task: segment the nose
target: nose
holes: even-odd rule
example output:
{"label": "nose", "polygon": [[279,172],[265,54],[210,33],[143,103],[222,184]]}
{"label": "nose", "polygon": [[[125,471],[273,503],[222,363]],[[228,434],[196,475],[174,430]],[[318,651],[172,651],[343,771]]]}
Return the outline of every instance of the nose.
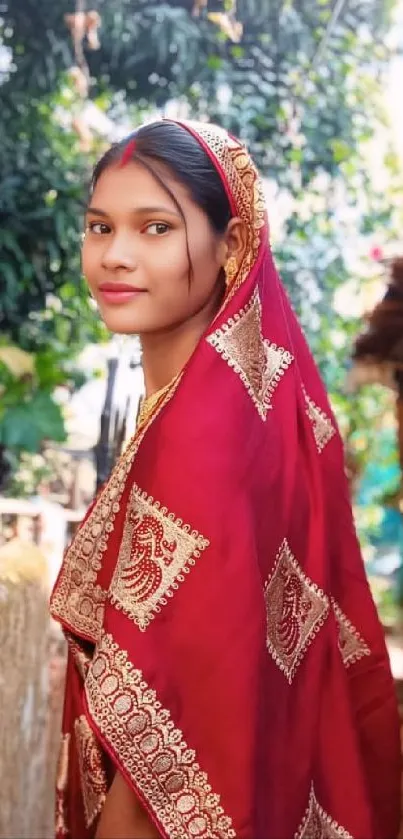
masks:
{"label": "nose", "polygon": [[102,256],[102,266],[109,271],[123,270],[132,271],[137,268],[137,258],[135,250],[134,234],[116,233],[112,237],[108,237],[108,241]]}

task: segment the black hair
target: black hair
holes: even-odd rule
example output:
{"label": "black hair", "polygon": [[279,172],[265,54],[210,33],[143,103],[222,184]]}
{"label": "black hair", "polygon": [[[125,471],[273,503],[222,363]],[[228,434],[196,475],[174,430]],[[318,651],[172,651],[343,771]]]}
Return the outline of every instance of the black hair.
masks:
{"label": "black hair", "polygon": [[186,187],[192,199],[206,214],[214,231],[218,233],[224,232],[232,215],[229,200],[220,177],[212,162],[198,141],[184,128],[177,124],[167,121],[159,121],[144,126],[121,141],[113,145],[103,156],[95,167],[92,179],[92,187],[94,188],[100,176],[107,167],[121,159],[130,141],[136,141],[132,157],[148,164],[148,168],[175,201],[173,194],[151,166],[153,161],[160,162],[169,168],[177,180]]}
{"label": "black hair", "polygon": [[[202,146],[198,142],[186,129],[175,123],[167,121],[159,121],[145,125],[119,142],[115,144],[104,154],[95,167],[92,178],[92,191],[103,172],[111,165],[121,160],[130,146],[130,142],[134,141],[133,153],[128,159],[139,160],[171,197],[186,226],[186,221],[180,204],[170,188],[165,182],[163,176],[152,163],[161,163],[171,171],[175,179],[187,189],[191,198],[207,216],[214,233],[223,234],[232,216],[231,206],[224,186],[218,172]],[[189,276],[192,270],[186,229],[186,240],[189,263]]]}

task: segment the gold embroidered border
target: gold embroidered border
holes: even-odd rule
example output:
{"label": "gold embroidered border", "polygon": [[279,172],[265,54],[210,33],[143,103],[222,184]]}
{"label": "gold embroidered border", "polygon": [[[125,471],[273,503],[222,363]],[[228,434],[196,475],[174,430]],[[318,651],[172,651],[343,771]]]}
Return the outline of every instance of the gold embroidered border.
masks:
{"label": "gold embroidered border", "polygon": [[362,637],[335,601],[336,600],[332,599],[332,605],[338,627],[338,645],[343,662],[346,668],[347,668],[365,656],[369,656],[371,653],[369,648]]}
{"label": "gold embroidered border", "polygon": [[335,435],[336,431],[331,421],[326,415],[309,397],[304,389],[304,395],[306,403],[306,411],[312,425],[316,444],[319,453],[321,453],[332,438]]}
{"label": "gold embroidered border", "polygon": [[67,835],[68,831],[66,820],[66,807],[65,796],[67,787],[68,779],[69,751],[70,745],[70,734],[62,734],[60,744],[56,776],[56,790],[55,813],[55,828],[56,836],[58,837]]}
{"label": "gold embroidered border", "polygon": [[201,554],[209,546],[209,541],[171,512],[134,484],[131,491],[120,550],[109,592],[111,602],[131,618],[141,631],[145,630],[155,616],[174,594]]}
{"label": "gold embroidered border", "polygon": [[78,756],[86,827],[89,828],[101,811],[104,804],[108,790],[107,780],[103,762],[103,756],[102,749],[85,716],[83,715],[76,719],[74,725]]}
{"label": "gold embroidered border", "polygon": [[79,529],[65,555],[60,576],[52,595],[50,607],[52,616],[57,620],[64,622],[78,634],[83,634],[95,643],[99,637],[103,622],[104,609],[107,593],[97,582],[97,577],[102,565],[103,555],[107,548],[110,534],[113,532],[115,519],[120,509],[120,502],[126,482],[139,446],[151,424],[173,395],[181,379],[180,376],[174,383],[149,420],[134,436],[114,467],[110,478],[97,499],[87,519]]}
{"label": "gold embroidered border", "polygon": [[211,124],[189,121],[182,121],[182,126],[187,127],[202,139],[223,171],[239,216],[245,224],[249,237],[244,259],[233,282],[227,291],[224,306],[248,276],[256,260],[259,250],[266,223],[266,206],[262,181],[254,164],[245,146],[236,139],[232,137],[222,128]]}
{"label": "gold embroidered border", "polygon": [[68,645],[78,671],[83,681],[85,680],[92,657],[92,656],[83,649],[75,638],[67,631],[65,635]]}
{"label": "gold embroidered border", "polygon": [[267,620],[267,649],[291,685],[291,683],[307,649],[323,624],[329,612],[329,601],[324,592],[306,576],[292,553],[286,539],[284,540],[278,552],[274,568],[265,586],[265,596]]}
{"label": "gold embroidered border", "polygon": [[272,408],[271,401],[274,393],[284,374],[293,361],[293,356],[287,350],[272,343],[262,337],[261,314],[261,304],[258,290],[255,289],[250,302],[233,317],[228,320],[223,326],[207,337],[208,343],[217,351],[240,378],[255,405],[262,420],[266,419],[268,411]]}
{"label": "gold embroidered border", "polygon": [[121,650],[110,634],[103,634],[88,675],[85,687],[89,711],[101,734],[114,750],[122,768],[151,808],[167,836],[171,839],[187,836],[202,839],[235,839],[235,834],[230,817],[224,813],[219,796],[212,791],[207,775],[199,766],[195,753],[185,741],[182,732],[176,728],[168,710],[162,707],[154,690],[148,686],[141,671],[134,668],[125,651]]}
{"label": "gold embroidered border", "polygon": [[318,803],[315,794],[313,785],[312,785],[307,809],[301,825],[299,829],[295,835],[294,839],[353,839],[350,833],[333,820]]}

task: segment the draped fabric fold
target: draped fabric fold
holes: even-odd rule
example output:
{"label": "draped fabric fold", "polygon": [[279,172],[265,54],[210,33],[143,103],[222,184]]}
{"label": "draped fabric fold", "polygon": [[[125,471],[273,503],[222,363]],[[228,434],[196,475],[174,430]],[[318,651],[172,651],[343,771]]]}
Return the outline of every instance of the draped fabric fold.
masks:
{"label": "draped fabric fold", "polygon": [[187,123],[182,125],[202,144],[221,175],[233,209],[246,223],[250,240],[245,259],[219,313],[179,377],[132,439],[68,550],[52,596],[51,613],[63,625],[69,640],[69,672],[63,728],[63,759],[58,786],[57,837],[94,837],[97,820],[115,769],[119,768],[165,838],[262,839],[393,839],[399,832],[400,750],[397,708],[383,635],[370,594],[355,534],[344,471],[342,443],[320,378],[272,262],[260,181],[245,148],[223,131],[209,125]]}

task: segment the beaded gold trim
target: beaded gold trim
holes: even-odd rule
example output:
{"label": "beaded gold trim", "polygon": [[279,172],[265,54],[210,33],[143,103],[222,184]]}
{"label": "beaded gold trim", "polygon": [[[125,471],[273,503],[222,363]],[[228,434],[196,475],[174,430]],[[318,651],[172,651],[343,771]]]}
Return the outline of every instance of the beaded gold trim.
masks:
{"label": "beaded gold trim", "polygon": [[336,430],[331,421],[326,415],[309,397],[304,389],[304,396],[306,404],[306,411],[312,425],[316,444],[319,453],[321,453],[325,447],[330,441],[335,434]]}
{"label": "beaded gold trim", "polygon": [[309,646],[323,624],[329,612],[329,601],[324,592],[306,576],[292,553],[286,540],[284,540],[278,552],[274,568],[265,586],[265,596],[267,620],[267,649],[291,685],[297,669]]}
{"label": "beaded gold trim", "polygon": [[253,294],[250,302],[233,317],[228,320],[223,326],[207,337],[207,341],[222,357],[240,378],[255,405],[262,420],[266,419],[268,411],[272,408],[272,397],[283,376],[293,361],[293,357],[290,352],[264,339],[262,335],[261,316],[262,312],[259,294],[257,288]]}
{"label": "beaded gold trim", "polygon": [[187,128],[204,142],[213,157],[217,162],[224,175],[236,208],[237,214],[245,224],[249,239],[244,259],[233,281],[227,289],[225,304],[229,300],[248,276],[257,258],[264,235],[268,236],[265,200],[263,186],[257,170],[245,146],[220,127],[212,124],[189,121],[180,121],[180,124]]}
{"label": "beaded gold trim", "polygon": [[117,645],[110,634],[103,634],[88,675],[85,687],[90,714],[101,734],[114,752],[125,774],[147,803],[169,839],[188,836],[200,839],[236,839],[230,816],[224,813],[219,796],[213,792],[207,776],[197,761],[195,753],[186,743],[182,732],[176,728],[168,710],[162,707],[154,690],[149,687],[141,671],[133,667],[126,652]]}
{"label": "beaded gold trim", "polygon": [[65,798],[68,780],[69,751],[70,745],[70,734],[62,734],[60,744],[56,777],[56,790],[55,813],[55,830],[57,838],[67,835],[68,831],[66,820],[66,803]]}
{"label": "beaded gold trim", "polygon": [[148,397],[144,397],[141,399],[137,421],[137,429],[147,424],[160,402],[173,386],[179,376],[175,376],[169,383]]}
{"label": "beaded gold trim", "polygon": [[347,668],[365,656],[368,656],[372,653],[362,637],[334,600],[332,598],[332,605],[338,627],[338,644],[344,665]]}
{"label": "beaded gold trim", "polygon": [[96,643],[99,637],[103,622],[104,609],[107,593],[97,582],[98,573],[102,566],[103,556],[107,548],[110,535],[113,531],[115,519],[120,510],[120,501],[139,446],[151,424],[173,395],[180,381],[180,377],[172,383],[172,387],[158,404],[154,412],[134,436],[116,464],[109,480],[97,499],[88,517],[76,534],[65,555],[61,572],[51,598],[51,613],[54,618],[66,624],[78,634],[82,634]]}
{"label": "beaded gold trim", "polygon": [[209,541],[151,497],[134,483],[130,495],[120,550],[109,594],[112,603],[123,611],[136,623],[140,630],[144,631],[155,616],[173,595],[201,554],[209,546]]}
{"label": "beaded gold trim", "polygon": [[85,680],[92,657],[90,654],[83,650],[76,638],[68,632],[65,633],[69,649],[73,658],[76,667],[83,681]]}
{"label": "beaded gold trim", "polygon": [[350,833],[333,820],[318,803],[315,794],[313,784],[310,793],[308,806],[302,823],[299,829],[295,835],[294,839],[353,839]]}
{"label": "beaded gold trim", "polygon": [[87,828],[92,824],[101,811],[104,804],[108,790],[107,779],[103,763],[102,749],[85,716],[83,715],[76,720],[74,725],[80,772],[81,786],[84,808],[85,821]]}

